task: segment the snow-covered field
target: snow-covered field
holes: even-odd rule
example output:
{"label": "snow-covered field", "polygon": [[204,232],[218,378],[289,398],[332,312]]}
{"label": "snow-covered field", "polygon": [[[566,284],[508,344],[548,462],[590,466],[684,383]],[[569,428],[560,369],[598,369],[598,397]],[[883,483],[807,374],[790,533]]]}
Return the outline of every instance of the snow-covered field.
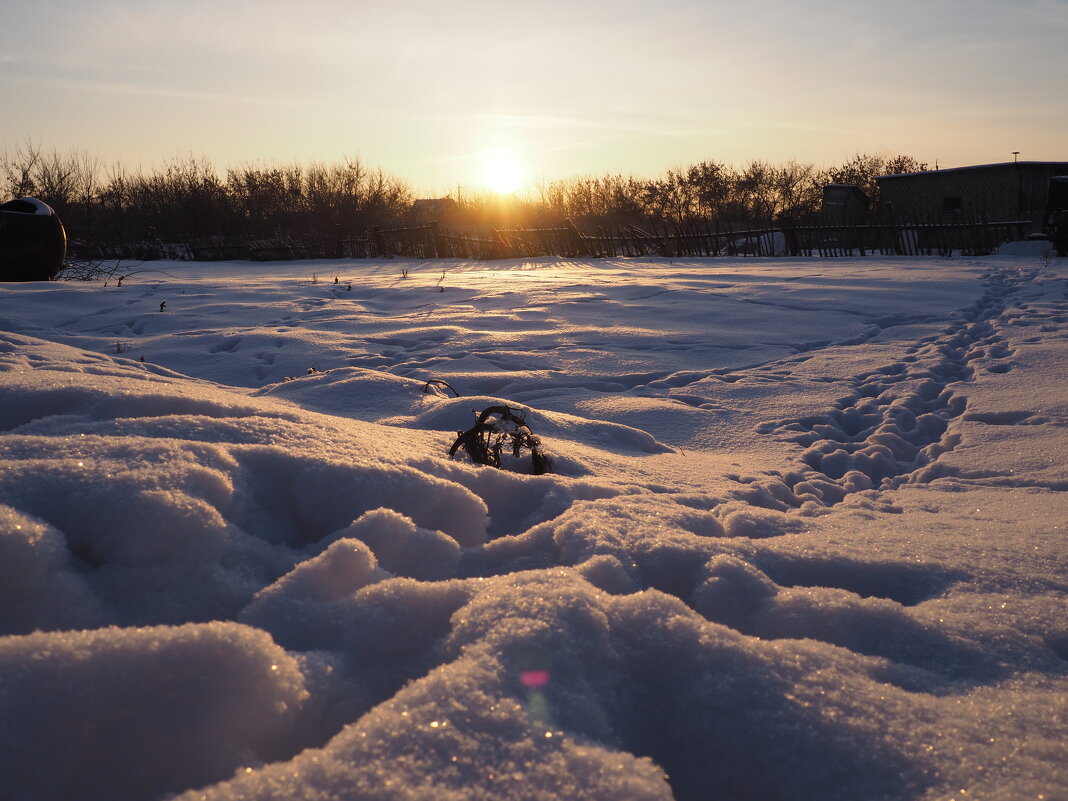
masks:
{"label": "snow-covered field", "polygon": [[[292,799],[681,799],[1004,799],[1068,799],[1068,546],[1068,436],[1068,262],[1027,254],[970,259],[612,260],[479,263],[361,262],[146,264],[122,283],[0,284],[0,797],[19,800]],[[506,458],[501,470],[447,457],[450,445],[481,409],[502,403],[522,414],[554,458],[553,473],[530,476],[529,459]]]}

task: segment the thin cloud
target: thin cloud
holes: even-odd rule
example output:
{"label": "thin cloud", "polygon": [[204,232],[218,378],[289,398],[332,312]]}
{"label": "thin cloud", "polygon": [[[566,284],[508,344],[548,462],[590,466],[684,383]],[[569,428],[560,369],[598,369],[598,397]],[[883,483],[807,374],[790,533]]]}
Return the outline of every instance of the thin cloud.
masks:
{"label": "thin cloud", "polygon": [[252,105],[269,105],[278,103],[276,99],[238,94],[179,89],[159,86],[124,83],[98,79],[18,74],[0,74],[0,82],[25,85],[98,92],[110,94],[146,96],[173,99],[209,101],[220,103],[244,103]]}

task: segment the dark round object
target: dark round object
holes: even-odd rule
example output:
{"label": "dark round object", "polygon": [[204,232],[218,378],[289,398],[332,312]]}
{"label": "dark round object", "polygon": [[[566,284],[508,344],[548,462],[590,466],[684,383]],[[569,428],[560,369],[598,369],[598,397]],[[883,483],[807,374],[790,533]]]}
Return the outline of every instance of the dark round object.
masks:
{"label": "dark round object", "polygon": [[51,207],[36,198],[24,197],[0,205],[0,281],[10,282],[21,281],[45,281],[53,279],[62,268],[66,252],[66,233],[59,218]]}

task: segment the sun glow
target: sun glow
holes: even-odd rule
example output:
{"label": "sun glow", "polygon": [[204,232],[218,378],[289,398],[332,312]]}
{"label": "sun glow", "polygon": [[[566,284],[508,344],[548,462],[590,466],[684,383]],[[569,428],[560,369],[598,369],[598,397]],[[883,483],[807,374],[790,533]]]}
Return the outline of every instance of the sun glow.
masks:
{"label": "sun glow", "polygon": [[495,193],[508,194],[515,192],[522,186],[524,179],[522,164],[510,153],[505,151],[497,151],[487,155],[483,165],[483,185]]}

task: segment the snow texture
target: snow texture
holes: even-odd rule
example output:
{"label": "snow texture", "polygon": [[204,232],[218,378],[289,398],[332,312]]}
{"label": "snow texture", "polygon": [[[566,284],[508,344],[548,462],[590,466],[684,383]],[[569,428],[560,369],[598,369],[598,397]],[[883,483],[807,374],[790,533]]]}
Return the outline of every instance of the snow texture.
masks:
{"label": "snow texture", "polygon": [[[4,797],[24,801],[231,801],[311,799],[899,800],[1068,798],[1067,466],[1068,263],[1023,252],[986,258],[621,260],[470,262],[345,261],[144,265],[122,282],[0,284],[0,769]],[[522,415],[553,458],[553,473],[532,476],[529,459],[506,457],[499,471],[447,453],[482,408],[498,403]]]}

